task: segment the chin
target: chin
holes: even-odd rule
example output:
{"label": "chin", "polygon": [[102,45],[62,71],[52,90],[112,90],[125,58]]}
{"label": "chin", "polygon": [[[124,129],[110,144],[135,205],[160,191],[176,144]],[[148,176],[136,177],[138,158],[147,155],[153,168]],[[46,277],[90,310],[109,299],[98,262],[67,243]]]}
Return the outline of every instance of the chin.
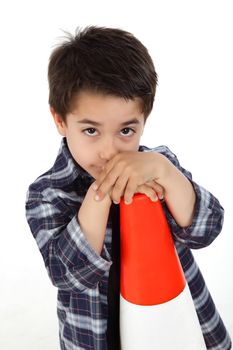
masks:
{"label": "chin", "polygon": [[92,168],[87,170],[88,173],[96,180],[99,176],[101,173],[101,169],[96,167],[92,167]]}

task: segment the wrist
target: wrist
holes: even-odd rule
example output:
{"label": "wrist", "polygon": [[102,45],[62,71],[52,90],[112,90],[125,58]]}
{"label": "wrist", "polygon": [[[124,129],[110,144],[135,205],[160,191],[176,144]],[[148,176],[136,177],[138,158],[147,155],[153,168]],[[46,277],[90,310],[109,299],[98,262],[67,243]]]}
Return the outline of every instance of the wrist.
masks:
{"label": "wrist", "polygon": [[163,155],[159,153],[154,153],[154,161],[155,167],[154,171],[155,177],[153,180],[154,180],[159,184],[164,187],[164,186],[169,180],[170,169],[173,164]]}

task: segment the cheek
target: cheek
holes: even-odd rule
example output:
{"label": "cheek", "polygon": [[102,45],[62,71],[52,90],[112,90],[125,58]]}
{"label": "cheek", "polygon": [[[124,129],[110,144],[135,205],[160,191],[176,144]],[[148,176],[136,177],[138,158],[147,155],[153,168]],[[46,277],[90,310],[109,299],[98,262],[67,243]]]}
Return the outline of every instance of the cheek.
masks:
{"label": "cheek", "polygon": [[88,163],[90,159],[89,152],[84,148],[80,147],[77,149],[75,149],[74,153],[74,157],[77,162],[81,165],[88,164]]}
{"label": "cheek", "polygon": [[121,151],[137,151],[138,149],[140,140],[135,138],[134,140],[129,140],[125,142],[121,143],[121,145],[119,147]]}
{"label": "cheek", "polygon": [[86,157],[85,151],[86,149],[82,143],[78,138],[79,137],[69,137],[71,138],[67,138],[67,141],[69,149],[73,157],[77,163],[81,164]]}
{"label": "cheek", "polygon": [[76,144],[74,151],[73,149],[73,154],[72,154],[76,162],[83,168],[87,171],[89,172],[91,165],[95,163],[95,150],[94,150],[86,145],[82,143],[78,143],[80,144]]}

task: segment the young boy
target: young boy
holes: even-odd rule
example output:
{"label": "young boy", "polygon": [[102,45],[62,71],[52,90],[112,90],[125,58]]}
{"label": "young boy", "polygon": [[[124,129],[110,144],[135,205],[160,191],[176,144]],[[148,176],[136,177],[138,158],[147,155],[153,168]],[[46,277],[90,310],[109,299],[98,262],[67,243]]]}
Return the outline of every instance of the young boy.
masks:
{"label": "young boy", "polygon": [[53,51],[49,61],[48,75],[50,92],[49,99],[50,109],[59,133],[63,136],[58,156],[52,168],[36,180],[29,188],[26,206],[27,219],[42,255],[49,275],[53,284],[58,288],[58,309],[60,344],[62,350],[80,349],[99,350],[120,349],[117,319],[118,315],[119,277],[117,257],[120,252],[113,254],[112,238],[116,239],[118,218],[115,211],[122,196],[127,203],[131,203],[134,193],[144,193],[154,201],[161,199],[192,296],[206,344],[207,349],[230,349],[231,345],[230,339],[208,291],[200,271],[193,258],[190,248],[201,248],[210,244],[221,231],[223,220],[223,210],[218,201],[213,195],[192,181],[191,173],[181,167],[175,155],[167,147],[162,146],[152,149],[139,145],[146,120],[152,109],[157,81],[157,77],[152,60],[146,48],[131,34],[120,29],[89,27],[71,36]]}

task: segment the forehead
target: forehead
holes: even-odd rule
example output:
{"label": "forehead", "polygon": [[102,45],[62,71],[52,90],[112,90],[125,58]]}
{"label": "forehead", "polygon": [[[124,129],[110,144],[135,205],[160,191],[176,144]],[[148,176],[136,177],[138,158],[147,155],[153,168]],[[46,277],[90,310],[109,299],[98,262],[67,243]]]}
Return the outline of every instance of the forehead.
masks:
{"label": "forehead", "polygon": [[110,121],[122,123],[127,120],[136,118],[140,120],[144,118],[141,110],[142,102],[140,98],[136,98],[132,100],[127,100],[121,97],[114,96],[110,95],[106,95],[98,93],[83,91],[74,97],[72,104],[72,109],[71,114],[79,120],[84,118],[88,119],[92,119],[97,122],[102,123]]}

